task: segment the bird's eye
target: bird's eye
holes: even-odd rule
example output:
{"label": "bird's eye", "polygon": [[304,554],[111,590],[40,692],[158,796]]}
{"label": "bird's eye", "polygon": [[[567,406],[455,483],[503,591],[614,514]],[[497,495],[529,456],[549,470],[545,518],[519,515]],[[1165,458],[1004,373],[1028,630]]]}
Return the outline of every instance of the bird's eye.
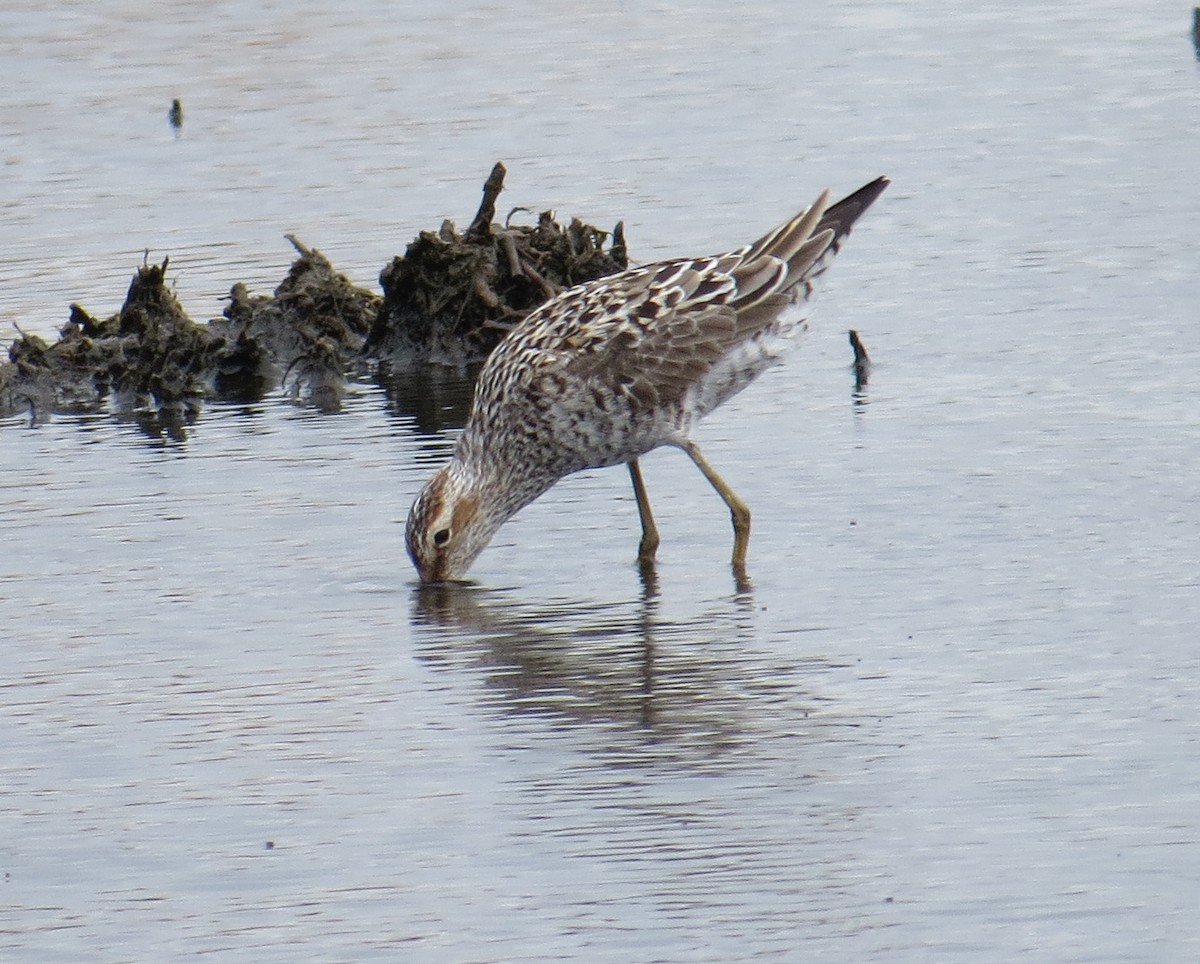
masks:
{"label": "bird's eye", "polygon": [[435,546],[440,547],[444,546],[449,541],[451,534],[450,530],[446,527],[435,532],[433,536],[433,541]]}

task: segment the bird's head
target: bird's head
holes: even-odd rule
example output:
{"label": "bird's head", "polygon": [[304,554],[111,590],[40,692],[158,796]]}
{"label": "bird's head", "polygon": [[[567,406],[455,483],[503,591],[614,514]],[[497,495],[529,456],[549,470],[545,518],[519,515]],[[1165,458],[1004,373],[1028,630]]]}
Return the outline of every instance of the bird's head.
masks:
{"label": "bird's head", "polygon": [[503,520],[484,509],[480,485],[462,469],[461,463],[452,461],[437,472],[421,490],[410,509],[406,529],[407,549],[423,584],[461,580],[475,559],[490,542]]}

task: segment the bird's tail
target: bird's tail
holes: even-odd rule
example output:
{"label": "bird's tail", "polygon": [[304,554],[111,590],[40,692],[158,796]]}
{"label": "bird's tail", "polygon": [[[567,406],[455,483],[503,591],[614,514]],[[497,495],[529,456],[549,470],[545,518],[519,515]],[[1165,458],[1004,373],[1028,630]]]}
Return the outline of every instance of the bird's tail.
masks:
{"label": "bird's tail", "polygon": [[813,283],[829,266],[855,222],[890,184],[886,177],[880,177],[833,205],[828,205],[828,191],[824,192],[812,205],[750,246],[740,258],[741,263],[734,273],[738,281],[740,310],[756,307],[767,309],[788,303],[803,303],[812,293]]}

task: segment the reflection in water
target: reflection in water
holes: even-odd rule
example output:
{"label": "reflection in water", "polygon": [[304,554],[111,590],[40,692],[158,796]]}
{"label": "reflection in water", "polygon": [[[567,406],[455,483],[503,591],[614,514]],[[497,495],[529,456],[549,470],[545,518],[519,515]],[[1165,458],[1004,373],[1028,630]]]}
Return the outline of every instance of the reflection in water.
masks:
{"label": "reflection in water", "polygon": [[168,408],[158,410],[138,409],[127,412],[119,412],[114,415],[114,420],[119,424],[133,424],[154,447],[165,447],[186,442],[188,438],[188,426],[195,423],[197,416],[196,412],[186,413]]}
{"label": "reflection in water", "polygon": [[781,665],[765,661],[756,644],[755,611],[749,597],[741,594],[720,608],[683,621],[665,618],[650,583],[640,599],[613,603],[561,600],[531,605],[502,590],[488,590],[468,583],[424,586],[415,591],[414,620],[419,655],[440,668],[482,670],[489,693],[504,714],[539,714],[569,725],[601,724],[599,751],[617,755],[636,750],[641,761],[646,747],[656,747],[656,761],[686,760],[691,767],[701,760],[731,765],[730,751],[743,745],[763,723],[760,700],[793,702],[796,719],[806,720],[816,697],[802,689],[802,677],[829,667],[824,658],[807,658]]}
{"label": "reflection in water", "polygon": [[427,365],[415,370],[395,371],[386,365],[381,365],[377,379],[388,401],[389,409],[394,415],[412,420],[417,433],[427,436],[437,436],[447,431],[459,429],[464,425],[470,410],[475,379],[480,366],[473,367],[464,372],[438,365]]}
{"label": "reflection in water", "polygon": [[647,727],[654,727],[655,598],[646,594],[639,605],[631,608],[596,604],[553,607],[542,613],[526,611],[503,593],[487,591],[469,584],[440,584],[417,589],[415,622],[448,631],[436,646],[427,647],[424,656],[435,663],[450,664],[471,651],[463,642],[477,645],[470,663],[488,668],[488,684],[503,692],[510,707],[519,712],[554,712],[579,720],[596,719],[619,720]]}
{"label": "reflection in water", "polygon": [[671,600],[646,591],[633,600],[601,603],[567,599],[526,601],[511,593],[461,584],[420,588],[414,598],[416,655],[441,673],[467,678],[469,701],[476,683],[504,751],[496,755],[499,777],[520,794],[504,814],[513,819],[513,851],[560,854],[570,871],[553,879],[555,899],[574,923],[610,919],[619,904],[633,932],[659,931],[681,948],[699,933],[707,949],[726,932],[718,920],[737,919],[715,960],[741,959],[742,933],[750,933],[765,959],[790,959],[798,934],[823,929],[832,916],[845,931],[878,927],[877,904],[842,907],[855,882],[874,873],[860,851],[862,801],[847,774],[860,772],[867,745],[859,720],[822,704],[810,687],[832,665],[824,658],[781,656],[794,651],[758,624],[760,611],[746,595],[716,600],[682,619],[667,616]]}

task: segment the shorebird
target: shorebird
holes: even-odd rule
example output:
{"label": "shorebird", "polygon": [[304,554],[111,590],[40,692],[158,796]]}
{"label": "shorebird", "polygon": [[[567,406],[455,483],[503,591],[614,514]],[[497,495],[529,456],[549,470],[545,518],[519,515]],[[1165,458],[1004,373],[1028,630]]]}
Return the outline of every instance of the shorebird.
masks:
{"label": "shorebird", "polygon": [[730,509],[734,533],[732,567],[743,577],[750,529],[750,510],[708,462],[691,436],[697,423],[778,360],[791,335],[807,328],[807,319],[795,312],[811,298],[814,281],[827,267],[854,223],[890,183],[882,176],[832,206],[826,190],[811,206],[755,242],[723,255],[671,260],[638,267],[569,288],[536,309],[511,330],[486,361],[477,380],[471,413],[450,459],[425,485],[412,504],[406,527],[406,546],[423,583],[460,580],[503,523],[564,477],[580,470],[628,464],[642,530],[637,560],[645,567],[653,564],[659,541],[638,459],[658,446],[673,445],[686,453]]}

